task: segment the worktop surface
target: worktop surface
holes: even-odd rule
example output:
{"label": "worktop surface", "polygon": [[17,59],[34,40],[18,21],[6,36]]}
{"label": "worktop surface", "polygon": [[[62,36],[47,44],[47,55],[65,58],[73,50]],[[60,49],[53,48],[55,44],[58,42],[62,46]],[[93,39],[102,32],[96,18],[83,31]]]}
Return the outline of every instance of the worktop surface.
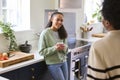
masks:
{"label": "worktop surface", "polygon": [[[8,72],[13,70],[27,66],[35,63],[40,62],[44,60],[44,58],[45,57],[41,56],[40,55],[37,51],[34,51],[30,53],[34,53],[34,59],[33,59],[19,63],[3,68],[0,68],[0,74]],[[88,42],[93,42],[100,39],[101,38],[97,38],[83,39],[82,38],[80,39],[70,41],[69,47],[72,49],[73,48],[87,44],[89,43],[85,43]],[[85,42],[81,42],[81,41],[85,41]],[[29,52],[28,54],[30,54]]]}
{"label": "worktop surface", "polygon": [[0,76],[0,80],[10,80],[6,78],[5,78]]}

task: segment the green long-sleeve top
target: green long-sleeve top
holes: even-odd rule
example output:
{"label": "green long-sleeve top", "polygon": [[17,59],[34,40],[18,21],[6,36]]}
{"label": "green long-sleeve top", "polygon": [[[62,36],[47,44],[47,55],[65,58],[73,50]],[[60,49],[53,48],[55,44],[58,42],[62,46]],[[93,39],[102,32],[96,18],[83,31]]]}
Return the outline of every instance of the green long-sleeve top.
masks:
{"label": "green long-sleeve top", "polygon": [[[67,57],[66,56],[68,49],[68,48],[67,44],[66,39],[62,40],[60,39],[56,39],[55,34],[54,36],[54,31],[52,29],[48,28],[47,28],[43,31],[42,32],[40,35],[39,44],[38,43],[38,48],[40,55],[44,56],[44,58],[46,62],[46,64],[53,64],[65,62]],[[58,42],[61,41],[65,44],[65,49],[62,51],[60,51],[56,50],[55,45],[57,42]]]}

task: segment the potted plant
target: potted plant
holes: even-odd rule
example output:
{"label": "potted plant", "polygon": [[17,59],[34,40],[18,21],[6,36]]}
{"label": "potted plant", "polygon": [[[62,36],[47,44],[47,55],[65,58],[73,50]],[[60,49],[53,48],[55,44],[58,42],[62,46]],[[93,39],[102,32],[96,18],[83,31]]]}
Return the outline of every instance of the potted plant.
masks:
{"label": "potted plant", "polygon": [[92,18],[96,18],[100,23],[102,19],[101,10],[102,6],[97,3],[95,4],[97,4],[97,8],[93,14],[92,13]]}
{"label": "potted plant", "polygon": [[6,39],[10,41],[9,50],[10,51],[17,51],[18,49],[17,43],[16,42],[16,38],[14,34],[14,31],[10,28],[13,26],[9,23],[5,23],[1,21],[0,22],[0,27],[2,31],[4,36],[5,36]]}
{"label": "potted plant", "polygon": [[91,27],[89,22],[86,23],[81,26],[80,27],[81,33],[81,37],[84,38],[89,38],[89,32],[94,28],[92,27]]}

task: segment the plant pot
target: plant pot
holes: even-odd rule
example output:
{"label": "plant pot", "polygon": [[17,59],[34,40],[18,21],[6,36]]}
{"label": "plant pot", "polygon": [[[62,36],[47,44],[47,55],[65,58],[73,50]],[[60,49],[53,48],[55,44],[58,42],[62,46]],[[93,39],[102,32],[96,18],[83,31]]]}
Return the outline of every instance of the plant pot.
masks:
{"label": "plant pot", "polygon": [[83,38],[88,39],[89,37],[89,32],[82,32],[81,34],[81,38]]}

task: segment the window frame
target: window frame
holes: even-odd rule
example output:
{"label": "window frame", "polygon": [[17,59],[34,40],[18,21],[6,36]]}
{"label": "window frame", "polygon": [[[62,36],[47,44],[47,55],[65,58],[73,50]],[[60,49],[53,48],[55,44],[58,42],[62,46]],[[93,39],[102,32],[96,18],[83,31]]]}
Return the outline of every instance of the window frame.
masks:
{"label": "window frame", "polygon": [[[20,14],[19,15],[19,17],[17,16],[13,18],[17,18],[14,20],[17,20],[17,23],[15,24],[11,24],[13,25],[12,29],[15,31],[19,31],[30,30],[30,0],[16,0],[18,1],[15,5],[18,4],[16,10],[16,15]],[[4,7],[2,5],[2,0],[0,0],[0,20],[4,21],[2,20],[4,19],[2,13],[3,15],[3,10],[7,9],[6,10],[6,11],[9,10],[7,13],[8,14],[9,11],[10,13],[10,8],[6,7],[8,6]],[[6,18],[7,20],[3,22],[9,22],[10,18],[9,20],[8,15],[6,15],[8,17]],[[9,5],[13,5],[14,4],[7,4]],[[12,16],[15,14],[11,14]]]}
{"label": "window frame", "polygon": [[94,12],[95,12],[98,7],[98,5],[96,4],[102,5],[103,0],[85,0],[84,10],[85,8],[84,12],[87,19],[86,21],[89,22],[91,21],[98,22],[96,18],[94,20],[92,16]]}

